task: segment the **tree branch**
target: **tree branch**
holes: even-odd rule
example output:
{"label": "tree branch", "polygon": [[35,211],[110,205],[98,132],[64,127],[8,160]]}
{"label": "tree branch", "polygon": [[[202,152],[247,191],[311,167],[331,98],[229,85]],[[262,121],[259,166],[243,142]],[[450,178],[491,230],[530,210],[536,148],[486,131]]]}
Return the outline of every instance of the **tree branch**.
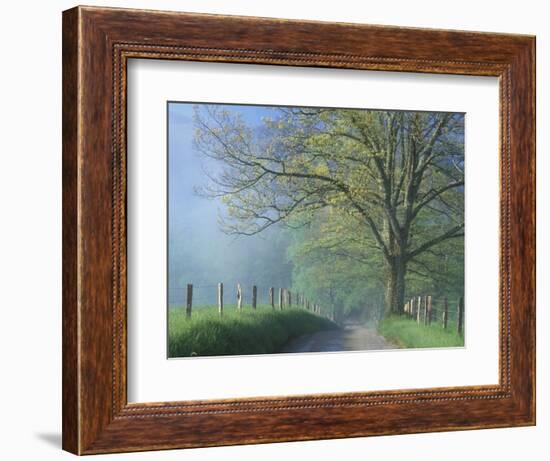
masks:
{"label": "tree branch", "polygon": [[407,259],[410,260],[415,257],[432,247],[446,240],[450,239],[464,236],[464,232],[460,232],[464,229],[464,224],[460,224],[450,229],[446,232],[425,243],[413,250],[408,252]]}

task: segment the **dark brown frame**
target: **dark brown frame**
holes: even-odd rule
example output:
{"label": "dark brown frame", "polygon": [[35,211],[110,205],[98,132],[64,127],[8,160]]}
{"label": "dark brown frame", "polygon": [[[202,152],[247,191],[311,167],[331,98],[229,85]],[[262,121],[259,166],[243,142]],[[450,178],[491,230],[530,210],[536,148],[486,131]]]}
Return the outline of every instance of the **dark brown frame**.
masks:
{"label": "dark brown frame", "polygon": [[[535,38],[531,36],[401,28],[393,27],[86,7],[79,7],[63,12],[63,449],[83,454],[361,436],[529,425],[535,424]],[[499,385],[336,394],[141,404],[126,403],[126,224],[125,220],[126,186],[126,64],[129,58],[187,60],[496,76],[500,79],[501,250],[500,255],[500,380]]]}

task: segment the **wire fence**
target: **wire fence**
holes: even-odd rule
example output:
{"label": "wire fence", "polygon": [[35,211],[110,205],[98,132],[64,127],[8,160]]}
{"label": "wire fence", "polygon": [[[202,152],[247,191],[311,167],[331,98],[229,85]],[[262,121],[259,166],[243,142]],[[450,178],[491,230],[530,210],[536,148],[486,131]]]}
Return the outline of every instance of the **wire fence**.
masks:
{"label": "wire fence", "polygon": [[178,299],[183,301],[170,307],[180,306],[185,308],[187,317],[192,317],[193,306],[217,306],[220,317],[222,315],[227,304],[235,306],[240,311],[244,308],[248,307],[255,310],[261,304],[270,305],[272,309],[302,308],[324,317],[334,320],[334,313],[330,310],[325,310],[317,303],[310,300],[304,293],[296,292],[280,287],[252,285],[247,286],[239,283],[227,287],[221,282],[217,284],[197,285],[189,284],[185,287],[173,288]]}
{"label": "wire fence", "polygon": [[[224,306],[230,305],[238,309],[249,308],[256,309],[258,305],[270,305],[274,309],[283,309],[293,307],[303,308],[318,314],[334,320],[335,316],[332,309],[325,309],[315,302],[307,298],[304,293],[294,292],[286,288],[250,283],[237,283],[225,284],[220,282],[216,284],[188,284],[184,287],[169,287],[170,308],[185,307],[188,316],[191,316],[193,306],[217,306],[221,316]],[[445,329],[452,328],[460,334],[464,334],[464,302],[462,297],[450,300],[446,297],[436,298],[428,295],[413,296],[404,304],[404,314],[413,321],[426,326],[436,324]]]}
{"label": "wire fence", "polygon": [[[242,304],[247,305],[252,304],[252,291],[254,286],[256,286],[257,294],[257,304],[269,304],[269,290],[272,286],[264,285],[258,285],[251,282],[241,282],[239,283],[224,283],[224,297],[227,304],[237,304],[237,287],[241,285]],[[193,304],[197,306],[202,305],[216,305],[218,301],[218,284],[191,284],[193,287]],[[179,307],[186,304],[187,292],[187,286],[181,287],[169,287],[168,293],[169,297],[169,307]]]}
{"label": "wire fence", "polygon": [[464,334],[464,300],[462,296],[455,300],[450,300],[446,297],[436,299],[428,295],[416,296],[409,299],[404,306],[404,314],[417,323],[428,326],[434,324],[439,324],[443,329],[453,328],[460,334]]}

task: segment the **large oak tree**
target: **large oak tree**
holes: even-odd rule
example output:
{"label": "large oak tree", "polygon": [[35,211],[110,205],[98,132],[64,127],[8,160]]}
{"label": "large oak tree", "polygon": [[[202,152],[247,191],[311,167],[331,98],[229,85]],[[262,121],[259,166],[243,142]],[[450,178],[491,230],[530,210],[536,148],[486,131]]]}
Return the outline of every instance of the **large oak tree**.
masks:
{"label": "large oak tree", "polygon": [[464,114],[454,113],[417,112],[343,109],[293,108],[272,109],[272,117],[264,119],[261,127],[248,125],[240,114],[226,106],[204,105],[195,109],[196,147],[205,155],[216,160],[216,167],[209,170],[210,184],[202,193],[221,199],[228,209],[221,223],[224,232],[254,236],[279,222],[290,227],[322,222],[334,230],[330,238],[317,240],[312,244],[339,252],[357,261],[366,253],[365,264],[372,264],[372,253],[378,255],[383,264],[386,285],[385,302],[387,311],[402,312],[404,302],[405,278],[409,267],[448,241],[464,236]]}

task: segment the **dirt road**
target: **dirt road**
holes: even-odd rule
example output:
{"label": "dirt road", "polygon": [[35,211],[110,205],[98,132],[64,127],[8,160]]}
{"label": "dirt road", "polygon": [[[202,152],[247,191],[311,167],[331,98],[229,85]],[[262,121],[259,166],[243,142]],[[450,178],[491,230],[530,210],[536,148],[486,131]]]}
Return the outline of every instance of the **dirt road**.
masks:
{"label": "dirt road", "polygon": [[368,350],[398,349],[397,346],[389,342],[383,337],[378,334],[375,329],[366,327],[361,325],[347,325],[337,330],[321,331],[311,334],[301,336],[287,343],[281,352],[291,353],[310,352],[351,351]]}

